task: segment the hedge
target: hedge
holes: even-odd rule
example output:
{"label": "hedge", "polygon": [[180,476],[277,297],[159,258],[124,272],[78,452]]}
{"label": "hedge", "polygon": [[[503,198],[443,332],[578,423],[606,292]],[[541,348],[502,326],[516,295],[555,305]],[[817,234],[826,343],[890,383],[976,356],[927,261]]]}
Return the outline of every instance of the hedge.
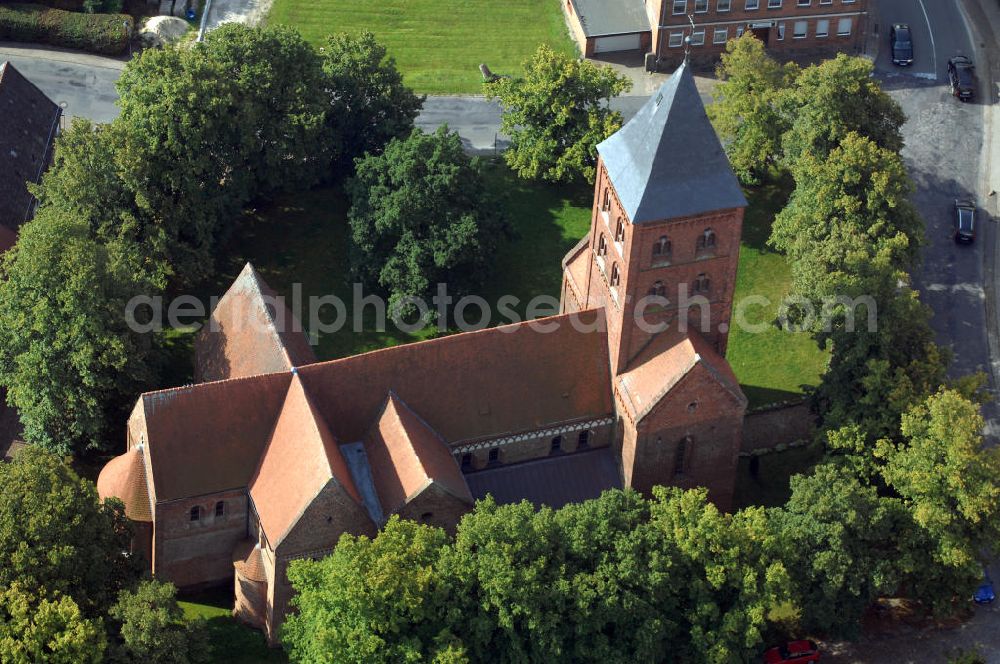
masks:
{"label": "hedge", "polygon": [[[0,6],[0,40],[24,42],[35,42],[105,54],[121,54],[127,47],[134,25],[133,18],[125,14],[89,14],[59,10],[36,4],[6,3]],[[128,30],[124,27],[127,22]]]}

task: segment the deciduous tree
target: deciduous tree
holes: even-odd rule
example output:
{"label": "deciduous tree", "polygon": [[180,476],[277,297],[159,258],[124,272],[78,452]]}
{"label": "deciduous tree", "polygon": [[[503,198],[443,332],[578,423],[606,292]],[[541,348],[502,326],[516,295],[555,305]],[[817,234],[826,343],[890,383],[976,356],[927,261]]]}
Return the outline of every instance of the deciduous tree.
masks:
{"label": "deciduous tree", "polygon": [[149,580],[141,582],[134,590],[123,590],[109,613],[113,626],[112,633],[114,637],[109,653],[111,661],[124,663],[143,662],[151,664],[196,664],[210,661],[210,648],[206,629],[203,619],[185,622],[183,612],[176,600],[176,589],[172,584]]}
{"label": "deciduous tree", "polygon": [[597,157],[596,146],[622,126],[621,114],[608,108],[610,99],[631,89],[631,81],[610,68],[556,52],[544,44],[524,65],[524,78],[500,78],[484,85],[487,95],[497,98],[503,108],[501,131],[511,138],[511,146],[503,153],[507,164],[523,178],[565,182],[582,179],[594,181]]}
{"label": "deciduous tree", "polygon": [[0,660],[6,664],[36,664],[40,662],[48,664],[98,664],[103,661],[106,638],[101,618],[85,618],[71,597],[56,595],[52,598],[27,592],[16,584],[6,588],[0,587]]}

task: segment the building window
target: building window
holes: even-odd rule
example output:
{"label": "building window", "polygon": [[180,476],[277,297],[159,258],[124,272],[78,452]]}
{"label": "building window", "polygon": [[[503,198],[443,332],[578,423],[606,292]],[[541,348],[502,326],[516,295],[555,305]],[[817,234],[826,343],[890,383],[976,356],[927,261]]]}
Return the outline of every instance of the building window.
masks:
{"label": "building window", "polygon": [[685,14],[687,7],[687,0],[673,0],[673,6],[672,13],[675,15]]}
{"label": "building window", "polygon": [[802,7],[809,7],[811,4],[811,0],[797,0],[797,6]]}
{"label": "building window", "polygon": [[725,12],[729,12],[731,8],[731,0],[717,0],[717,12],[723,13]]}
{"label": "building window", "polygon": [[195,506],[190,509],[189,517],[190,521],[194,522],[195,521],[199,521],[201,517],[201,510],[200,506]]}
{"label": "building window", "polygon": [[794,24],[794,39],[804,39],[807,35],[807,31],[808,25],[807,21],[796,21]]}
{"label": "building window", "polygon": [[653,245],[652,254],[654,263],[660,263],[670,259],[672,251],[672,246],[668,237],[664,235],[660,237],[658,241]]}
{"label": "building window", "polygon": [[777,40],[780,41],[784,40],[785,36],[785,26],[784,22],[778,22],[777,25]]}
{"label": "building window", "polygon": [[827,37],[829,34],[829,27],[830,23],[828,19],[819,19],[816,24],[816,37]]}
{"label": "building window", "polygon": [[225,505],[224,501],[217,501],[215,508],[215,518],[222,518],[225,514]]}
{"label": "building window", "polygon": [[713,44],[723,44],[727,41],[728,35],[728,30],[726,27],[721,29],[715,29],[713,33]]}
{"label": "building window", "polygon": [[696,244],[696,251],[701,252],[710,251],[716,247],[716,235],[712,229],[708,228],[698,237]]}
{"label": "building window", "polygon": [[768,9],[778,9],[782,7],[783,0],[768,0]]}
{"label": "building window", "polygon": [[655,281],[649,290],[649,295],[656,297],[665,297],[666,290],[663,281]]}
{"label": "building window", "polygon": [[703,29],[701,30],[697,30],[692,32],[691,39],[691,45],[698,46],[705,44],[705,30]]}
{"label": "building window", "polygon": [[695,13],[704,13],[708,11],[709,5],[708,0],[695,0]]}
{"label": "building window", "polygon": [[694,284],[694,288],[695,292],[703,293],[707,293],[710,288],[710,281],[705,273],[700,273],[696,278]]}
{"label": "building window", "polygon": [[611,287],[617,287],[620,282],[620,276],[619,269],[617,263],[615,263],[612,268],[610,283]]}
{"label": "building window", "polygon": [[745,0],[745,10],[755,10],[759,8],[759,0]]}
{"label": "building window", "polygon": [[584,430],[579,433],[578,438],[578,448],[586,448],[589,444],[590,434],[590,430]]}
{"label": "building window", "polygon": [[674,475],[683,475],[685,471],[685,467],[686,459],[689,453],[687,449],[690,443],[690,437],[685,437],[679,441],[675,452],[674,465]]}
{"label": "building window", "polygon": [[672,32],[669,36],[668,47],[675,48],[683,46],[683,32]]}
{"label": "building window", "polygon": [[831,5],[833,4],[833,0],[819,0],[819,4],[822,5]]}
{"label": "building window", "polygon": [[604,191],[602,203],[602,210],[610,210],[610,189],[605,187]]}
{"label": "building window", "polygon": [[553,437],[551,441],[550,452],[554,453],[561,451],[562,441],[562,435]]}
{"label": "building window", "polygon": [[738,25],[736,29],[736,37],[739,38],[744,34],[744,26],[742,25]]}
{"label": "building window", "polygon": [[695,412],[696,411],[698,406],[698,401],[693,401],[695,402],[690,402],[687,407],[687,411],[691,413]]}
{"label": "building window", "polygon": [[607,251],[607,247],[606,236],[602,233],[599,238],[598,249],[597,251],[598,255],[602,257],[606,255]]}
{"label": "building window", "polygon": [[473,465],[473,455],[470,453],[463,453],[461,461],[461,468],[464,470],[472,469]]}
{"label": "building window", "polygon": [[615,234],[615,241],[619,243],[623,243],[625,238],[625,228],[623,220],[620,217],[617,222]]}
{"label": "building window", "polygon": [[496,447],[489,449],[488,460],[491,464],[499,462],[499,456],[500,450]]}
{"label": "building window", "polygon": [[850,36],[852,29],[852,18],[841,18],[838,22],[837,36]]}

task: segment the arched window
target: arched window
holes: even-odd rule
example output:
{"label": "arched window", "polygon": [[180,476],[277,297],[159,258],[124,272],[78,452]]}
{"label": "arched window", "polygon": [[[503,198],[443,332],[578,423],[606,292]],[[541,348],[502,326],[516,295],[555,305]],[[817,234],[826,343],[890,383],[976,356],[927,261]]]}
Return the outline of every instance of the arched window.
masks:
{"label": "arched window", "polygon": [[672,251],[672,246],[668,237],[664,235],[660,237],[658,241],[653,246],[652,254],[654,262],[659,262],[667,260],[670,258]]}
{"label": "arched window", "polygon": [[661,281],[655,281],[649,290],[649,295],[659,297],[665,297],[666,291],[665,284]]}
{"label": "arched window", "polygon": [[620,217],[617,222],[615,234],[615,241],[619,243],[623,243],[625,238],[625,227],[624,222]]}
{"label": "arched window", "polygon": [[674,467],[674,475],[683,475],[685,471],[685,465],[686,459],[689,454],[688,448],[692,439],[688,436],[683,438],[679,441],[675,452]]}
{"label": "arched window", "polygon": [[495,447],[490,449],[488,455],[488,459],[489,463],[494,464],[499,462],[499,456],[500,452],[499,448]]}
{"label": "arched window", "polygon": [[707,293],[710,289],[710,280],[705,273],[700,273],[696,278],[694,284],[694,291],[701,293]]}
{"label": "arched window", "polygon": [[215,517],[219,518],[225,516],[225,505],[224,501],[217,501],[215,508]]}
{"label": "arched window", "polygon": [[201,510],[200,506],[195,506],[190,509],[189,517],[192,522],[200,520],[201,516]]}
{"label": "arched window", "polygon": [[698,251],[711,251],[716,245],[716,236],[714,232],[711,228],[707,228],[697,239],[696,247]]}
{"label": "arched window", "polygon": [[610,282],[612,287],[617,287],[620,282],[620,276],[619,269],[617,263],[615,263],[612,268],[611,277]]}
{"label": "arched window", "polygon": [[603,195],[602,206],[602,210],[606,211],[610,209],[610,188],[605,187]]}
{"label": "arched window", "polygon": [[598,256],[604,257],[607,253],[607,247],[606,236],[602,233],[599,239],[597,252]]}

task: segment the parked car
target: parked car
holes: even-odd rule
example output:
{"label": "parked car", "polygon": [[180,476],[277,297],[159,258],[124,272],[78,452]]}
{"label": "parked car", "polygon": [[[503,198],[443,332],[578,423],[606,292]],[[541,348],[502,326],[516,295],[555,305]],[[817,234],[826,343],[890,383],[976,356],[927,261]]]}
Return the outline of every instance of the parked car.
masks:
{"label": "parked car", "polygon": [[954,238],[956,242],[963,243],[972,243],[975,239],[976,234],[975,223],[975,203],[969,200],[956,199],[954,205]]}
{"label": "parked car", "polygon": [[893,65],[907,66],[913,63],[913,52],[912,35],[908,24],[895,24],[891,26],[890,35],[890,46]]}
{"label": "parked car", "polygon": [[962,101],[969,101],[975,97],[975,90],[974,66],[970,58],[960,55],[949,59],[948,64],[948,71],[951,93]]}
{"label": "parked car", "polygon": [[992,581],[987,570],[984,566],[983,573],[983,581],[976,590],[973,596],[973,600],[979,604],[987,604],[992,603],[995,599],[995,593],[993,587]]}
{"label": "parked car", "polygon": [[767,650],[764,654],[764,664],[805,664],[820,661],[820,653],[815,642],[808,640],[796,640]]}

